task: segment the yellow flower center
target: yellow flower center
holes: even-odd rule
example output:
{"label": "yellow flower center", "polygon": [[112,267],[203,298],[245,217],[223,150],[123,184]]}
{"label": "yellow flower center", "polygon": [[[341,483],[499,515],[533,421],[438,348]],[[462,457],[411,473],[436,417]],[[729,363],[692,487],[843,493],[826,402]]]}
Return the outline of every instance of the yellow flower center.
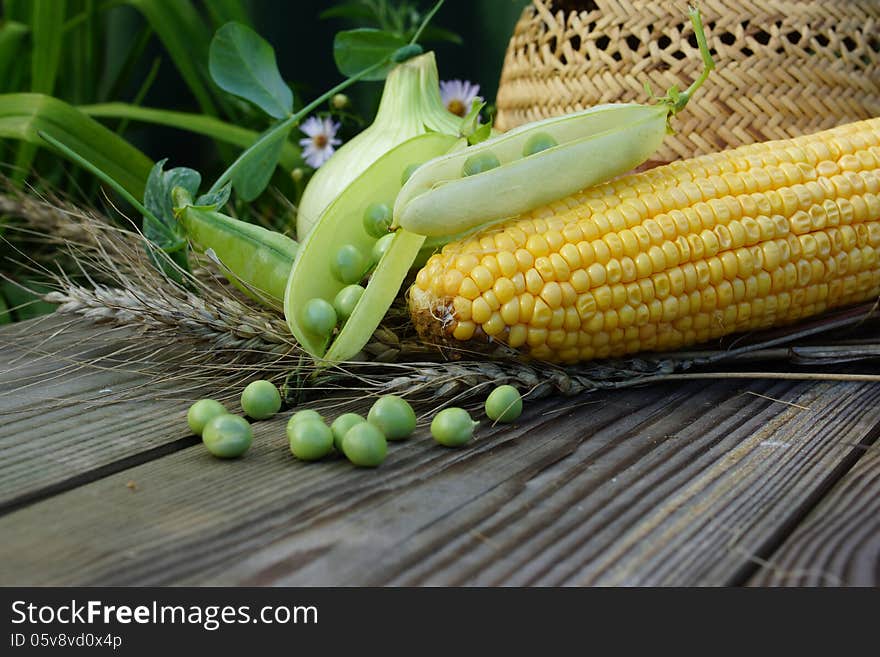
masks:
{"label": "yellow flower center", "polygon": [[318,134],[313,137],[313,142],[315,146],[319,149],[326,147],[328,140],[327,136],[323,134]]}
{"label": "yellow flower center", "polygon": [[448,103],[447,108],[450,112],[459,116],[464,117],[466,113],[466,109],[464,104],[458,99],[453,99]]}

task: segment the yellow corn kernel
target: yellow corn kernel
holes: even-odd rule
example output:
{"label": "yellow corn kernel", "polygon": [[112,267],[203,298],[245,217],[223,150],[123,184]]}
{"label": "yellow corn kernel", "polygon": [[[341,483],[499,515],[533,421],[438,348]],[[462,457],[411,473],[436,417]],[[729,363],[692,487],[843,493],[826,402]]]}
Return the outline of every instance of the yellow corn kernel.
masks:
{"label": "yellow corn kernel", "polygon": [[456,340],[467,341],[473,337],[476,327],[474,323],[470,321],[460,321],[456,326],[452,334]]}
{"label": "yellow corn kernel", "polygon": [[534,357],[566,363],[595,357],[620,356],[644,349],[676,348],[737,331],[771,327],[845,304],[880,296],[880,119],[874,119],[795,139],[754,145],[672,164],[627,176],[548,204],[525,215],[447,245],[417,274],[410,299],[414,312],[430,312],[431,322],[417,321],[419,331],[456,340],[482,340],[492,335]]}

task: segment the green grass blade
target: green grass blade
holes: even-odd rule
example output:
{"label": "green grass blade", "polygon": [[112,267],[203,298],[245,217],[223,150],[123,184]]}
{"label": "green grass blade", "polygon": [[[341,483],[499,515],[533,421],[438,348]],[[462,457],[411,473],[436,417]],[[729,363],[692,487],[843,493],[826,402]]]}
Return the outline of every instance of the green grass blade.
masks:
{"label": "green grass blade", "polygon": [[20,53],[22,45],[30,29],[27,24],[7,20],[0,28],[0,83],[2,91],[11,91],[12,89],[7,87],[11,78],[11,69],[19,64],[23,55]]}
{"label": "green grass blade", "polygon": [[31,11],[30,0],[2,0],[2,12],[5,19],[11,21],[15,21],[24,23],[30,21]]}
{"label": "green grass blade", "polygon": [[41,130],[65,144],[112,177],[136,198],[142,198],[146,180],[153,165],[152,161],[139,150],[105,127],[79,110],[57,99],[40,94],[0,94],[0,138],[17,139],[36,146],[45,146],[46,142],[38,135]]}
{"label": "green grass blade", "polygon": [[[208,83],[209,77],[207,72],[208,48],[212,36],[208,26],[198,13],[190,0],[128,0],[128,3],[142,13],[159,37],[181,75],[198,102],[202,112],[214,116],[218,114],[218,100],[212,93]],[[219,101],[225,107],[225,101]]]}
{"label": "green grass blade", "polygon": [[[210,117],[199,114],[133,106],[125,103],[107,103],[79,107],[78,109],[94,118],[104,118],[125,119],[167,126],[203,135],[222,142],[245,148],[250,146],[259,138],[259,133]],[[288,172],[297,167],[302,166],[303,162],[299,148],[288,140],[282,151],[280,165]]]}
{"label": "green grass blade", "polygon": [[62,31],[64,23],[66,4],[66,0],[32,0],[33,4],[32,32],[33,44],[31,71],[31,90],[37,93],[52,94],[54,90],[62,49],[63,38]]}
{"label": "green grass blade", "polygon": [[75,104],[90,102],[95,98],[97,93],[96,82],[99,72],[100,58],[97,54],[99,50],[96,8],[93,0],[69,0],[70,12],[82,17],[75,29],[69,29],[70,21],[67,21],[65,28],[66,32],[65,38],[69,40],[69,46],[65,51],[63,67],[64,73],[59,83],[60,88],[54,95]]}
{"label": "green grass blade", "polygon": [[[31,26],[33,47],[31,57],[31,81],[30,90],[36,93],[53,94],[62,50],[63,37],[62,33],[66,11],[66,0],[32,0]],[[14,178],[21,181],[27,175],[37,151],[36,147],[28,142],[21,145],[18,151],[15,164],[17,171]]]}

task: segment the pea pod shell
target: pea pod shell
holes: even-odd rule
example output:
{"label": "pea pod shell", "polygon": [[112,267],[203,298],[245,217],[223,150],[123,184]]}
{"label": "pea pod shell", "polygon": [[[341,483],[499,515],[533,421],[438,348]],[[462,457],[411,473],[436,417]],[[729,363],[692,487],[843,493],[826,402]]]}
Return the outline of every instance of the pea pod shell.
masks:
{"label": "pea pod shell", "polygon": [[[396,199],[394,211],[394,223],[414,233],[435,237],[464,232],[487,223],[513,216],[559,199],[628,171],[646,160],[659,148],[666,133],[667,108],[663,106],[629,105],[609,105],[523,126],[464,151],[434,159],[419,168],[407,182]],[[483,151],[491,151],[502,162],[500,167],[462,178],[462,166],[467,159]],[[526,157],[522,156],[522,149],[529,136],[542,131],[553,137],[559,145]]]}
{"label": "pea pod shell", "polygon": [[195,248],[200,251],[212,250],[219,261],[232,275],[228,277],[231,283],[256,300],[276,309],[282,307],[288,277],[298,250],[297,242],[284,235],[253,224],[234,219],[215,211],[206,211],[189,206],[181,209],[180,216],[188,237]]}
{"label": "pea pod shell", "polygon": [[340,332],[328,347],[326,336],[308,331],[301,320],[303,306],[312,298],[322,298],[332,301],[345,284],[334,277],[330,270],[330,256],[341,244],[352,244],[364,253],[370,253],[376,240],[365,231],[361,218],[365,209],[370,203],[394,199],[401,189],[400,174],[405,167],[415,161],[425,161],[448,151],[458,141],[457,137],[439,133],[427,133],[405,141],[383,155],[348,186],[324,212],[301,246],[288,280],[284,301],[285,316],[291,331],[304,349],[327,365],[349,359],[360,351],[381,321],[396,295],[425,238],[400,230],[377,265],[362,296]]}

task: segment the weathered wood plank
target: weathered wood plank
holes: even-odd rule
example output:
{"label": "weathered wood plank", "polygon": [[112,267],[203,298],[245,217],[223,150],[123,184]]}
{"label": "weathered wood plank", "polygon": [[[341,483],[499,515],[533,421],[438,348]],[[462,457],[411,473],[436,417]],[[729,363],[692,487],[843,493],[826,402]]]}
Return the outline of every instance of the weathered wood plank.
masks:
{"label": "weathered wood plank", "polygon": [[880,586],[880,446],[875,443],[796,528],[778,549],[763,562],[760,569],[749,581],[750,586]]}
{"label": "weathered wood plank", "polygon": [[[571,399],[532,403],[518,426],[484,429],[474,446],[454,452],[432,444],[423,428],[415,439],[393,446],[388,461],[377,471],[356,470],[341,461],[304,466],[288,454],[283,428],[286,416],[256,425],[255,448],[240,462],[216,462],[197,445],[85,485],[0,517],[0,583],[59,584],[595,584],[721,584],[731,582],[767,544],[778,540],[779,528],[798,519],[861,442],[880,422],[880,387],[865,384],[699,383],[649,387],[588,397],[578,406]],[[808,407],[803,409],[744,393],[745,389]]]}
{"label": "weathered wood plank", "polygon": [[[426,508],[437,495],[406,491],[389,500],[384,514],[368,513],[356,523],[363,534],[384,536],[393,548],[374,555],[366,584],[728,584],[774,534],[810,503],[811,493],[852,450],[851,442],[862,438],[880,419],[876,408],[880,390],[868,387],[782,386],[762,389],[769,395],[795,399],[812,409],[810,413],[791,407],[765,407],[730,396],[723,398],[689,386],[685,400],[671,396],[660,403],[661,413],[638,413],[581,439],[573,451],[535,462],[532,471],[503,479],[472,501],[460,498],[452,511],[433,520],[428,534],[413,524],[405,534],[397,528],[406,522],[392,511],[423,500]],[[240,565],[217,573],[212,582],[231,583],[251,570],[261,573],[244,580],[249,583],[303,584],[328,577],[336,584],[357,576],[364,563],[354,558],[357,548],[342,541],[327,541],[325,529],[317,528],[305,536],[292,537],[283,545],[267,547]],[[323,556],[286,574],[274,562],[303,542],[311,544],[323,545]],[[487,474],[480,470],[461,483],[461,472],[452,480],[424,484],[442,491],[458,485],[468,490]],[[839,403],[844,393],[851,393],[847,402]]]}
{"label": "weathered wood plank", "polygon": [[142,368],[153,365],[148,351],[127,348],[132,342],[123,340],[130,330],[59,317],[47,317],[2,328],[0,332],[0,459],[0,509],[14,507],[128,466],[140,458],[146,459],[164,451],[193,444],[183,424],[188,401],[199,396],[199,392],[172,380],[143,389],[147,380]]}

